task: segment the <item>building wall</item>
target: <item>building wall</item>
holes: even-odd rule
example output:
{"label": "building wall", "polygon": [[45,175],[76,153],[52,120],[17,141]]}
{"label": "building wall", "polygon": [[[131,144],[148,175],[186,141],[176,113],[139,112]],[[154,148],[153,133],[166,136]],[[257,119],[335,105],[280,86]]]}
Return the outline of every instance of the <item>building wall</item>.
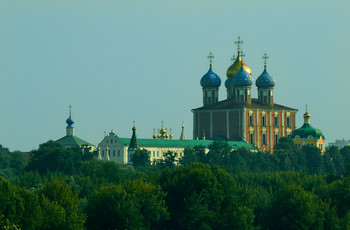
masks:
{"label": "building wall", "polygon": [[[203,138],[203,130],[205,130],[206,139],[212,139],[216,137],[221,137],[224,139],[233,140],[242,139],[258,147],[260,151],[273,151],[274,146],[277,144],[275,135],[277,135],[277,139],[288,136],[295,128],[295,110],[281,110],[267,109],[251,108],[247,108],[242,108],[229,110],[211,111],[194,111],[194,120],[195,126],[194,137]],[[263,144],[263,134],[266,134],[266,144]],[[262,116],[265,116],[265,125],[262,124]],[[251,124],[250,116],[253,116]],[[251,134],[253,134],[253,138],[251,142]],[[275,119],[276,116],[279,119]]]}

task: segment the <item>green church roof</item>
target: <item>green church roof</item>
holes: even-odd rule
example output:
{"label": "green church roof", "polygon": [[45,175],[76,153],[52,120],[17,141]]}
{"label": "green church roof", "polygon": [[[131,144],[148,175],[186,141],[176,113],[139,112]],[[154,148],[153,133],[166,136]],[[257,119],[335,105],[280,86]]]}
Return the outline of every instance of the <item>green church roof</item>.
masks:
{"label": "green church roof", "polygon": [[[138,140],[138,144],[141,148],[144,147],[161,147],[165,148],[169,147],[174,148],[182,148],[200,146],[208,147],[213,141],[211,140],[183,140],[155,139],[136,139]],[[257,150],[257,148],[251,145],[246,142],[240,141],[228,141],[227,143],[234,149],[236,149],[244,147],[248,149],[255,150]],[[122,142],[124,146],[129,146],[131,138],[121,138],[117,138]]]}
{"label": "green church roof", "polygon": [[320,138],[322,136],[323,140],[324,139],[325,139],[323,135],[322,134],[322,131],[319,129],[315,128],[309,124],[308,123],[304,123],[304,125],[300,128],[293,131],[291,137],[292,135],[292,138],[296,137],[297,135],[301,137],[302,138],[308,138],[306,137],[311,136],[315,138]]}
{"label": "green church roof", "polygon": [[66,136],[57,140],[56,142],[60,144],[65,147],[77,146],[79,147],[83,145],[91,146],[95,146],[94,145],[79,138],[75,136]]}

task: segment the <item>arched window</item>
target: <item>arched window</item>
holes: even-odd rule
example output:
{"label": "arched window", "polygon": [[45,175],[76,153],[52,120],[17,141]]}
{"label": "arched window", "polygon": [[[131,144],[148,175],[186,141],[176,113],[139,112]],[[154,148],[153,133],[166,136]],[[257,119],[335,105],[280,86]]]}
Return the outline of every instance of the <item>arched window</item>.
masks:
{"label": "arched window", "polygon": [[267,145],[267,142],[266,133],[263,133],[262,136],[262,145]]}
{"label": "arched window", "polygon": [[278,114],[276,115],[275,115],[274,119],[274,123],[275,127],[279,127],[279,118]]}
{"label": "arched window", "polygon": [[250,138],[249,143],[253,145],[254,145],[254,132],[253,132],[251,133],[250,134]]}

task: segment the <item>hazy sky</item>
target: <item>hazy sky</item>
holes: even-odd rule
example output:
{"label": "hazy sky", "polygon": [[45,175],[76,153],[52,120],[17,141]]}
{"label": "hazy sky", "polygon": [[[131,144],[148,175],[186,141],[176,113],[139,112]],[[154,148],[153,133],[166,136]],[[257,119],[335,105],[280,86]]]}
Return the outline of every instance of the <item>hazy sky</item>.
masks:
{"label": "hazy sky", "polygon": [[[136,121],[138,138],[151,138],[154,128],[159,128],[163,119],[166,128],[172,128],[174,137],[179,139],[182,121],[185,122],[187,138],[192,138],[192,109],[202,106],[202,90],[199,83],[202,76],[208,71],[209,63],[207,58],[209,51],[214,53],[213,69],[221,78],[223,83],[226,79],[226,70],[231,64],[230,58],[237,52],[234,42],[239,35],[244,42],[242,48],[246,56],[244,61],[252,70],[254,80],[264,71],[262,57],[265,52],[269,55],[268,70],[276,81],[274,102],[298,109],[296,127],[302,126],[306,103],[308,104],[312,125],[322,130],[328,142],[343,138],[350,139],[350,58],[350,4],[348,0],[340,1],[301,0],[287,1],[273,0],[237,1],[179,0],[173,1],[64,0],[0,0],[0,144],[14,150],[30,151],[50,139],[56,140],[64,136],[69,105],[73,105],[72,116],[75,121],[75,135],[96,145],[102,140],[105,131],[114,130],[119,137],[131,137],[132,120]],[[226,99],[226,91],[222,83],[219,96],[220,100]],[[253,97],[258,96],[255,84],[252,88]]]}

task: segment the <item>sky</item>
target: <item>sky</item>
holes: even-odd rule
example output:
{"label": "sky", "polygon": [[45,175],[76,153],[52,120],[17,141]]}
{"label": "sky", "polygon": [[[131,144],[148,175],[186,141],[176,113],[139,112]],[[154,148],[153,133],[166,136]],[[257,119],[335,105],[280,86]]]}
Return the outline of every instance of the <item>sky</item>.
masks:
{"label": "sky", "polygon": [[[102,141],[105,130],[108,134],[113,129],[119,137],[131,137],[134,119],[139,138],[152,138],[154,128],[159,129],[163,120],[164,127],[172,130],[174,138],[179,138],[183,121],[187,138],[192,139],[192,109],[202,107],[202,89],[199,81],[209,68],[208,53],[214,52],[213,71],[219,75],[222,81],[219,96],[220,101],[226,99],[225,81],[227,68],[232,64],[231,57],[238,52],[234,43],[239,35],[244,42],[242,48],[245,54],[244,61],[252,70],[254,80],[263,72],[263,53],[269,54],[267,69],[276,81],[273,102],[298,109],[296,127],[303,125],[303,115],[307,104],[313,126],[322,130],[328,143],[338,139],[350,139],[350,66],[349,62],[350,44],[350,2],[346,0],[325,1],[319,0],[297,0],[291,1],[269,0],[249,0],[245,1],[221,0],[212,1],[206,0],[149,1],[133,0],[128,1],[112,0],[0,0],[0,144],[12,150],[30,151],[49,140],[56,140],[65,136],[66,120],[69,115],[69,105],[72,105],[72,117],[75,121],[75,135],[95,145]],[[253,85],[252,96],[257,98],[257,88]]]}

